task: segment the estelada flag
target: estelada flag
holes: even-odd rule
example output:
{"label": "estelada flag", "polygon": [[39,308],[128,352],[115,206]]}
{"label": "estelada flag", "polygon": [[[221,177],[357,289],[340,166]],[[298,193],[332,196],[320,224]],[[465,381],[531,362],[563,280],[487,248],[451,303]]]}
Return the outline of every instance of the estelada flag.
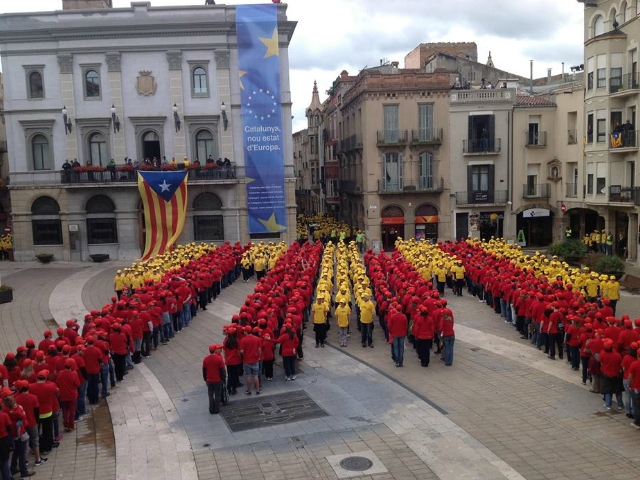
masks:
{"label": "estelada flag", "polygon": [[162,254],[169,250],[177,240],[184,226],[187,207],[187,170],[182,171],[138,171],[138,186],[144,207],[146,236],[145,249],[142,260],[146,260],[154,256]]}

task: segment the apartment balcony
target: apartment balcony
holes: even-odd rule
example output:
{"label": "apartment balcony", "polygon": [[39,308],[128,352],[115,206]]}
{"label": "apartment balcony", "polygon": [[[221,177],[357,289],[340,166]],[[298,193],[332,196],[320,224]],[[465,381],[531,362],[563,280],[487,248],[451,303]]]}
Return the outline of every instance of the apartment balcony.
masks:
{"label": "apartment balcony", "polygon": [[459,206],[492,205],[506,205],[508,192],[505,190],[496,190],[492,191],[483,191],[461,192],[455,192],[456,201],[456,205]]}
{"label": "apartment balcony", "polygon": [[547,183],[543,184],[523,184],[523,199],[551,198],[551,185]]}
{"label": "apartment balcony", "polygon": [[341,193],[354,194],[358,194],[362,192],[362,187],[358,185],[355,180],[340,180],[339,183],[338,188]]}
{"label": "apartment balcony", "polygon": [[473,139],[463,140],[463,155],[467,156],[486,155],[498,155],[501,151],[501,139]]}
{"label": "apartment balcony", "polygon": [[609,188],[609,202],[614,203],[624,203],[632,205],[640,205],[640,187],[624,187],[620,185],[611,185]]}
{"label": "apartment balcony", "polygon": [[452,90],[450,93],[450,103],[473,103],[477,102],[484,103],[496,103],[503,102],[512,103],[515,99],[515,93],[514,89],[488,89],[456,90]]}
{"label": "apartment balcony", "polygon": [[408,130],[385,130],[383,131],[377,131],[377,147],[407,145]]}
{"label": "apartment balcony", "polygon": [[565,196],[568,198],[577,198],[578,196],[578,184],[572,183],[567,183],[566,185],[566,189]]}
{"label": "apartment balcony", "polygon": [[540,131],[536,133],[528,132],[526,133],[525,146],[528,147],[547,147],[547,131]]}
{"label": "apartment balcony", "polygon": [[431,193],[436,194],[441,194],[444,190],[444,181],[443,177],[438,178],[434,177],[420,177],[415,183],[407,184],[406,182],[390,183],[379,180],[378,183],[378,195],[392,194],[408,194],[412,193],[427,194]]}
{"label": "apartment balcony", "polygon": [[624,153],[638,151],[638,131],[634,130],[629,130],[618,133],[614,133],[609,136],[609,149],[610,153]]}
{"label": "apartment balcony", "polygon": [[578,130],[574,129],[572,130],[568,130],[567,133],[567,144],[571,145],[573,144],[577,144],[578,142],[577,131]]}
{"label": "apartment balcony", "polygon": [[609,80],[611,98],[622,98],[638,94],[640,91],[640,75],[637,73],[631,73],[616,77],[611,77]]}
{"label": "apartment balcony", "polygon": [[427,129],[411,130],[411,144],[417,146],[431,145],[438,146],[442,144],[443,138],[443,129],[442,128],[438,129]]}
{"label": "apartment balcony", "polygon": [[[137,169],[120,166],[114,169],[86,171],[65,170],[55,171],[10,172],[10,187],[61,185],[73,187],[91,187],[120,186],[130,184],[137,184]],[[188,182],[237,183],[237,171],[235,163],[227,166],[219,166],[208,168],[204,167],[188,169]]]}
{"label": "apartment balcony", "polygon": [[347,153],[363,147],[362,139],[361,135],[356,134],[349,136],[344,139],[340,141],[342,148],[342,153]]}

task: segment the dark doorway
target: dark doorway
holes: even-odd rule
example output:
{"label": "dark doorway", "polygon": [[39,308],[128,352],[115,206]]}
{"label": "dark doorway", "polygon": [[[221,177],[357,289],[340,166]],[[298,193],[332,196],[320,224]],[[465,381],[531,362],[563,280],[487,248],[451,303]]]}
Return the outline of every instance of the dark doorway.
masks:
{"label": "dark doorway", "polygon": [[550,215],[545,217],[532,217],[523,218],[523,214],[519,213],[517,216],[517,231],[522,230],[524,233],[527,247],[538,247],[547,246],[551,244],[553,240],[552,234],[553,218],[553,212],[550,212]]}
{"label": "dark doorway", "polygon": [[629,221],[629,217],[627,212],[619,211],[616,214],[616,223],[614,235],[614,250],[616,254],[622,258],[626,258],[627,254],[627,237]]}
{"label": "dark doorway", "polygon": [[404,238],[404,225],[383,225],[382,228],[383,246],[384,250],[389,251],[393,250],[395,247],[395,242],[399,236]]}
{"label": "dark doorway", "polygon": [[154,131],[150,131],[146,133],[142,136],[143,157],[146,159],[154,159],[152,158],[160,159],[162,158],[161,153],[160,139],[158,135]]}
{"label": "dark doorway", "polygon": [[466,239],[469,235],[469,213],[456,213],[456,239]]}

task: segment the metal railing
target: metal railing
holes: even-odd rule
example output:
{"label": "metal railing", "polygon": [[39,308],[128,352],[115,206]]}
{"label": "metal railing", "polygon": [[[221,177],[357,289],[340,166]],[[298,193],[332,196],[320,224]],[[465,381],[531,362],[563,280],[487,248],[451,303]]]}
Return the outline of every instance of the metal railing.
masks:
{"label": "metal railing", "polygon": [[422,177],[418,178],[418,181],[415,185],[414,183],[408,184],[406,182],[389,184],[380,180],[378,182],[378,194],[391,193],[408,193],[412,192],[429,193],[441,193],[444,189],[444,181],[443,177],[438,178],[434,176],[432,177]]}
{"label": "metal railing", "polygon": [[611,94],[624,92],[628,90],[636,90],[640,89],[640,75],[637,73],[630,73],[620,76],[610,77],[609,82],[610,87],[609,88]]}
{"label": "metal railing", "polygon": [[416,144],[438,144],[442,143],[443,137],[443,128],[437,129],[427,129],[411,130],[411,143]]}
{"label": "metal railing", "polygon": [[461,192],[455,192],[456,200],[456,205],[479,204],[495,204],[506,203],[508,194],[507,190],[496,190],[492,191],[483,191]]}
{"label": "metal railing", "polygon": [[617,133],[612,133],[609,138],[609,148],[613,149],[626,148],[633,148],[638,147],[638,130],[624,130]]}
{"label": "metal railing", "polygon": [[385,130],[381,131],[377,131],[377,145],[391,145],[406,144],[407,142],[408,133],[407,130]]}
{"label": "metal railing", "polygon": [[500,153],[501,149],[501,138],[495,139],[473,139],[463,140],[463,154],[476,154],[480,155],[485,154],[493,154]]}
{"label": "metal railing", "polygon": [[624,187],[620,185],[611,185],[609,188],[609,202],[624,203],[631,203],[635,205],[640,205],[640,187]]}
{"label": "metal railing", "polygon": [[[129,183],[138,181],[137,174],[138,169],[132,168],[133,169],[125,168],[121,167],[111,168],[107,167],[106,171],[89,171],[63,170],[59,171],[59,182],[65,184],[81,184],[104,183]],[[188,168],[188,181],[211,180],[221,180],[236,179],[236,164],[211,167]]]}
{"label": "metal railing", "polygon": [[540,131],[538,132],[526,132],[526,147],[539,146],[547,146],[547,131]]}
{"label": "metal railing", "polygon": [[523,184],[523,198],[550,198],[551,194],[551,185],[547,183],[543,184]]}

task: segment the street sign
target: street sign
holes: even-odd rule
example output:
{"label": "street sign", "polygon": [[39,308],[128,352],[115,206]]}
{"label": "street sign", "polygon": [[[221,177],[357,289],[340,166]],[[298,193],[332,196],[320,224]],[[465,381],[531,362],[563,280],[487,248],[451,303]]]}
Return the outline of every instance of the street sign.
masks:
{"label": "street sign", "polygon": [[564,213],[567,211],[567,208],[565,204],[563,202],[560,207],[561,212]]}
{"label": "street sign", "polygon": [[541,208],[531,208],[533,209],[528,209],[524,211],[523,212],[523,218],[531,218],[546,217],[550,216],[550,210]]}

